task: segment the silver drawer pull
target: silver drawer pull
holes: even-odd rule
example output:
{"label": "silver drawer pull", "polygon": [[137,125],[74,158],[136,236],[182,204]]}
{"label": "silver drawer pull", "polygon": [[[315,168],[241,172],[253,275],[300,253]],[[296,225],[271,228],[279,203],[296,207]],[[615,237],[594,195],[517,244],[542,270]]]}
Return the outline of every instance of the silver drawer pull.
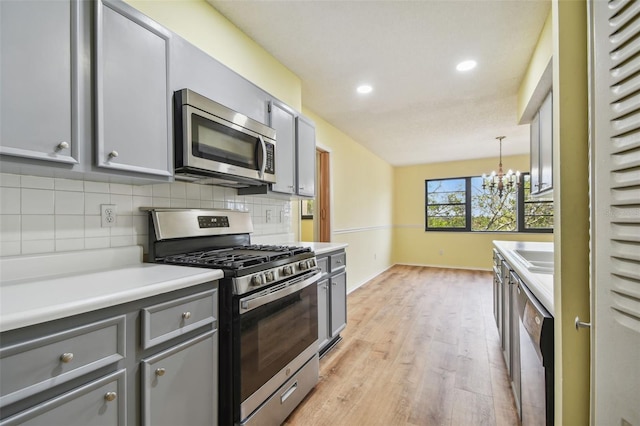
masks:
{"label": "silver drawer pull", "polygon": [[68,149],[70,146],[68,142],[64,141],[58,144],[56,148],[56,151],[59,151],[64,149]]}
{"label": "silver drawer pull", "polygon": [[187,311],[182,314],[182,318],[185,320],[187,320],[191,318],[191,312]]}
{"label": "silver drawer pull", "polygon": [[65,353],[60,356],[60,361],[64,363],[68,363],[72,361],[74,357],[74,354],[72,353]]}
{"label": "silver drawer pull", "polygon": [[115,158],[119,156],[117,155],[119,155],[117,151],[114,150],[112,151],[108,154],[109,159],[110,158]]}
{"label": "silver drawer pull", "polygon": [[166,373],[166,369],[164,368],[157,368],[155,371],[156,376],[162,376]]}
{"label": "silver drawer pull", "polygon": [[104,397],[105,400],[109,402],[114,401],[117,397],[117,393],[115,392],[107,392]]}

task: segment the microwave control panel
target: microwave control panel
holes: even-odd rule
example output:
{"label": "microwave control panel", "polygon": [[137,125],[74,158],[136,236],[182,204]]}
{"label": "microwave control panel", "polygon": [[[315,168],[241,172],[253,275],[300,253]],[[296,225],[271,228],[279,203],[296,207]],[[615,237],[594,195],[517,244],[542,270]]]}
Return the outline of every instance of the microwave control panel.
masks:
{"label": "microwave control panel", "polygon": [[266,162],[265,173],[274,174],[275,172],[275,145],[268,142],[266,142]]}

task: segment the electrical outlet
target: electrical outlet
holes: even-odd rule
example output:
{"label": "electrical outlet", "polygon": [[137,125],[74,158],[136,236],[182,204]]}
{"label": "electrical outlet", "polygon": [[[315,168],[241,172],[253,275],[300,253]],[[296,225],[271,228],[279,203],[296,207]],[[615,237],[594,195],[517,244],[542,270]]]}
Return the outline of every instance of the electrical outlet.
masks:
{"label": "electrical outlet", "polygon": [[271,211],[272,210],[268,209],[266,211],[265,209],[266,216],[265,221],[266,223],[270,223],[272,219]]}
{"label": "electrical outlet", "polygon": [[101,208],[101,227],[111,227],[115,226],[116,222],[116,205],[110,204],[104,204],[100,206]]}
{"label": "electrical outlet", "polygon": [[439,254],[441,257],[444,253],[444,250],[442,249],[439,250]]}

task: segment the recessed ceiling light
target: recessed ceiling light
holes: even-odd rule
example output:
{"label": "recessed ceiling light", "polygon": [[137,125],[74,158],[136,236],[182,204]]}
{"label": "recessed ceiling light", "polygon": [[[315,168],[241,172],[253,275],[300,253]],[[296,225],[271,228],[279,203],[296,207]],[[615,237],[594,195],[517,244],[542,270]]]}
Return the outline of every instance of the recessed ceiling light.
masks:
{"label": "recessed ceiling light", "polygon": [[367,94],[371,92],[372,92],[373,89],[372,86],[368,85],[361,85],[357,87],[357,92],[361,94]]}
{"label": "recessed ceiling light", "polygon": [[459,71],[468,71],[476,67],[477,63],[473,60],[467,60],[460,62],[455,68]]}

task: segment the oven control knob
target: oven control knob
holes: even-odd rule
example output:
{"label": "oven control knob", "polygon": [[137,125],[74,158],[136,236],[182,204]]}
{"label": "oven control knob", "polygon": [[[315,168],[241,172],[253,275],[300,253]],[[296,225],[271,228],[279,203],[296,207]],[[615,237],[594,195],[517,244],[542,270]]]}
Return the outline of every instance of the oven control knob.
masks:
{"label": "oven control knob", "polygon": [[307,261],[301,261],[298,266],[299,266],[299,269],[303,271],[309,269],[309,265]]}
{"label": "oven control knob", "polygon": [[275,278],[274,275],[273,271],[269,271],[265,273],[265,279],[267,283],[274,281]]}
{"label": "oven control knob", "polygon": [[263,284],[264,282],[263,276],[261,275],[254,275],[251,280],[252,285],[254,286],[258,286]]}
{"label": "oven control knob", "polygon": [[309,267],[314,267],[316,266],[316,262],[315,258],[308,260]]}
{"label": "oven control knob", "polygon": [[291,265],[286,265],[288,266],[284,266],[282,272],[284,276],[289,276],[293,274],[293,269]]}

